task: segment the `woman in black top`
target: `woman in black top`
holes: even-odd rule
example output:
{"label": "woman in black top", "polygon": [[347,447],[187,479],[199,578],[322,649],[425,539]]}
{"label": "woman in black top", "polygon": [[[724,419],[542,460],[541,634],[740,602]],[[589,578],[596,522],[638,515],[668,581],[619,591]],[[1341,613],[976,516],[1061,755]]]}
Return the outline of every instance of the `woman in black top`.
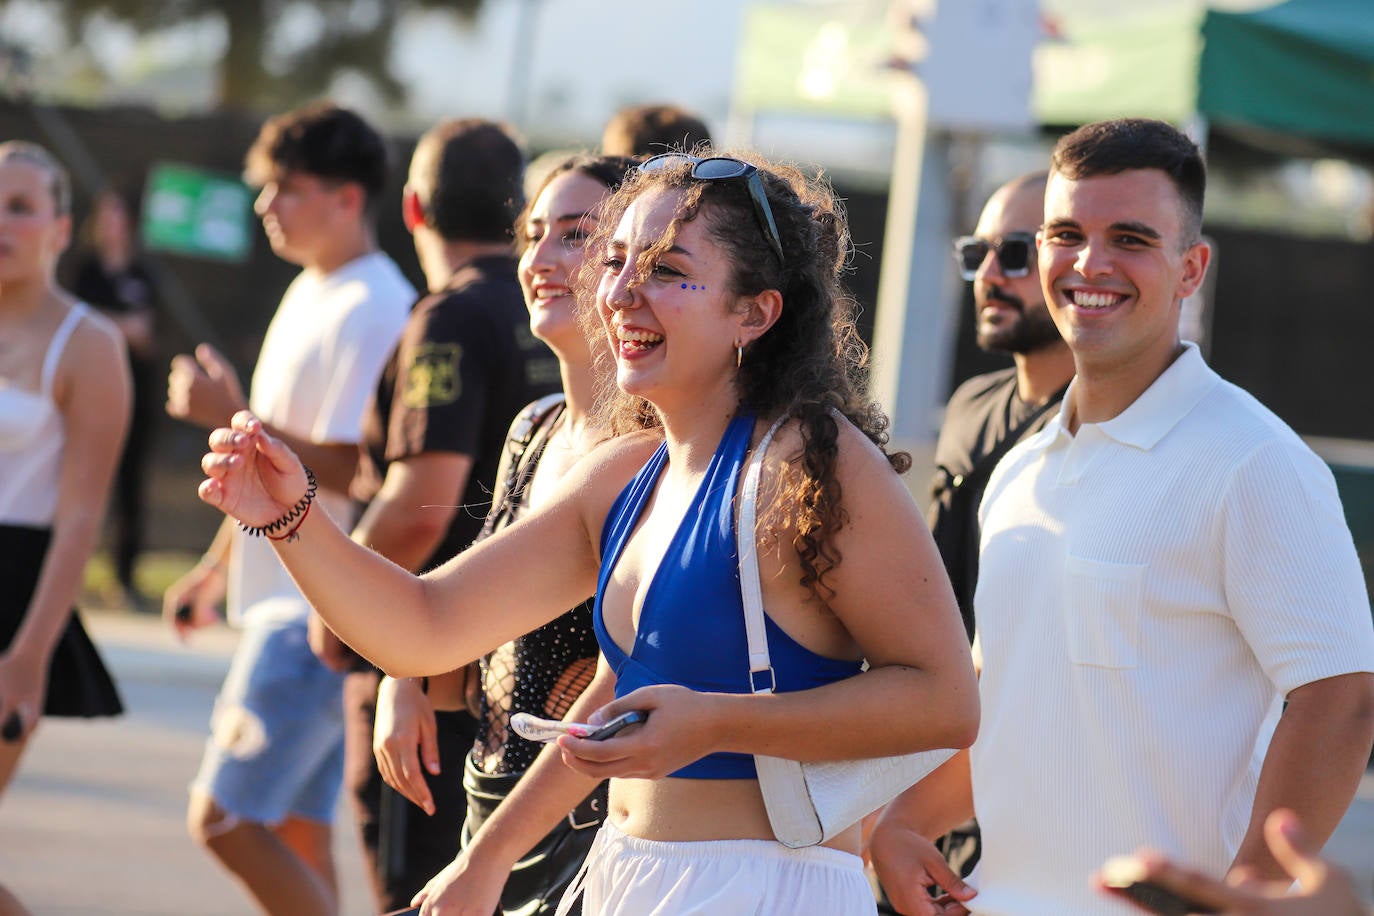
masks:
{"label": "woman in black top", "polygon": [[[478,871],[469,857],[479,831],[534,763],[542,746],[513,733],[510,716],[522,711],[546,718],[562,718],[588,686],[595,671],[598,654],[589,601],[482,658],[477,738],[462,774],[469,804],[462,837],[464,852],[420,893],[436,903],[458,899],[482,912],[518,913],[524,916],[552,913],[587,853],[606,805],[604,783],[548,832],[486,857]],[[534,335],[549,345],[559,359],[563,392],[532,403],[521,412],[511,427],[490,513],[481,538],[500,530],[543,502],[578,459],[606,437],[591,415],[599,369],[594,369],[592,346],[578,321],[571,284],[584,259],[583,243],[597,224],[596,209],[635,161],[625,157],[574,157],[553,168],[515,226],[521,253],[519,272]],[[381,773],[392,786],[418,803],[424,781],[416,767],[401,759],[402,749],[378,748]],[[483,853],[501,849],[501,826],[481,832]],[[393,685],[384,682],[378,705],[389,703]]]}

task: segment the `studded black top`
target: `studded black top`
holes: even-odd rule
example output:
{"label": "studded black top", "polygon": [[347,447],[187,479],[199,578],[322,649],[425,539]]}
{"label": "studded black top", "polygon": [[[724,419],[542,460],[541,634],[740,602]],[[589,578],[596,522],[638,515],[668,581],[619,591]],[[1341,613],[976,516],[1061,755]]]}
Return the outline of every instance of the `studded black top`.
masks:
{"label": "studded black top", "polygon": [[[514,734],[509,725],[511,715],[520,711],[546,718],[561,718],[589,683],[595,671],[598,647],[593,629],[591,604],[589,600],[532,632],[503,645],[480,660],[481,694],[478,734],[471,755],[477,770],[490,774],[522,773],[531,766],[543,746]],[[496,487],[495,504],[480,537],[486,537],[510,524],[528,509],[528,484],[565,406],[561,394],[531,404],[518,416],[509,433]]]}

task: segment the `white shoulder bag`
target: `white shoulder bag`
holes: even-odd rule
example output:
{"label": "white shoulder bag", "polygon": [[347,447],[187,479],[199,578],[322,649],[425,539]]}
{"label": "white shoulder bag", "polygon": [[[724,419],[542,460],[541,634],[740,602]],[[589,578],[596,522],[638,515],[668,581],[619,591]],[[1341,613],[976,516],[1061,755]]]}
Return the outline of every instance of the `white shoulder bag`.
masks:
{"label": "white shoulder bag", "polygon": [[[879,808],[952,757],[955,750],[937,749],[905,755],[855,760],[805,762],[754,754],[758,777],[771,826],[779,842],[790,848],[817,845],[831,838]],[[748,645],[751,689],[754,694],[772,694],[775,684],[766,638],[756,544],[757,493],[765,451],[786,417],[775,422],[761,440],[746,471],[736,534],[742,595]]]}

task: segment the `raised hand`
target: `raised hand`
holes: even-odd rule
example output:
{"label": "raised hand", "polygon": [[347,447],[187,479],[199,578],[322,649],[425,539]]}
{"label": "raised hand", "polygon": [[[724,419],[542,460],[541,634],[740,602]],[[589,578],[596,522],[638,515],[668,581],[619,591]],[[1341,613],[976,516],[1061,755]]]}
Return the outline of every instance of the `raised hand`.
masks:
{"label": "raised hand", "polygon": [[232,366],[215,348],[203,343],[196,348],[194,355],[180,354],[173,358],[169,375],[166,409],[169,415],[209,429],[218,426],[247,404],[242,387]]}
{"label": "raised hand", "polygon": [[230,427],[215,429],[208,438],[210,450],[202,459],[202,469],[208,477],[198,486],[198,494],[202,500],[249,527],[260,527],[269,525],[286,515],[307,491],[307,479],[304,467],[294,452],[278,439],[267,434],[261,421],[247,410],[234,414]]}

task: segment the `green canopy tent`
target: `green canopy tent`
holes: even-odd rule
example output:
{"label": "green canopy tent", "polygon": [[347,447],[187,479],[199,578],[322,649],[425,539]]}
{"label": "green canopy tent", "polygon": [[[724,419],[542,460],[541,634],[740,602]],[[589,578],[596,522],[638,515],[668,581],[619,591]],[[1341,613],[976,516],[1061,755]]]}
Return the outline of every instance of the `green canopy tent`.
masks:
{"label": "green canopy tent", "polygon": [[1253,127],[1276,135],[1295,136],[1342,145],[1374,145],[1374,17],[1369,0],[1289,0],[1276,6],[1245,12],[1207,11],[1202,24],[1203,47],[1199,61],[1197,110],[1217,127]]}
{"label": "green canopy tent", "polygon": [[1274,151],[1311,155],[1334,149],[1367,160],[1374,149],[1374,5],[1368,0],[1293,0],[1267,4],[1259,0],[1229,0],[1226,10],[1180,0],[1127,10],[1078,0],[1041,0],[1063,28],[1065,40],[1045,43],[1037,51],[1033,106],[1040,124],[1067,126],[1123,115],[1160,117],[1181,124],[1200,114],[1216,129],[1249,144]]}
{"label": "green canopy tent", "polygon": [[[1197,110],[1208,119],[1213,135],[1227,134],[1253,146],[1310,155],[1335,153],[1366,162],[1374,161],[1374,8],[1368,0],[1290,0],[1267,8],[1243,12],[1208,11],[1202,22],[1203,49],[1199,60]],[[1374,447],[1349,443],[1321,446],[1313,443],[1331,464],[1368,579],[1374,585]],[[1358,366],[1358,346],[1344,349],[1344,359],[1337,355],[1338,344],[1310,328],[1298,332],[1290,353],[1317,346],[1326,360]],[[1285,396],[1283,390],[1272,390],[1273,397]]]}

